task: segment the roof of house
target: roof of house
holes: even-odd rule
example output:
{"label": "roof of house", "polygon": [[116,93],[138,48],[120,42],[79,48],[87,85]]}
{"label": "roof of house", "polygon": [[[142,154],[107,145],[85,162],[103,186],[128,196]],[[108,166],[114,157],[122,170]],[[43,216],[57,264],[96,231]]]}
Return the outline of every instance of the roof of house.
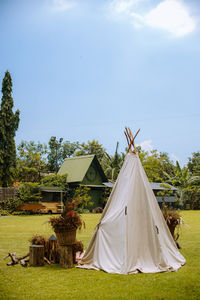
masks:
{"label": "roof of house", "polygon": [[[170,190],[177,190],[176,188],[171,185],[167,183],[160,183],[150,182],[150,183],[152,190],[167,190],[165,189]],[[114,184],[110,182],[106,183],[103,183],[107,186],[112,188]]]}
{"label": "roof of house", "polygon": [[162,183],[150,182],[151,188],[154,190],[167,190],[165,189],[170,190],[177,190],[175,187],[167,183]]}
{"label": "roof of house", "polygon": [[55,186],[49,186],[41,185],[39,188],[40,191],[43,192],[60,192],[58,193],[63,192],[64,192],[61,187]]}
{"label": "roof of house", "polygon": [[61,167],[58,172],[59,176],[60,175],[68,174],[67,181],[68,183],[77,182],[82,182],[89,168],[93,161],[94,160],[97,167],[104,180],[106,180],[107,179],[96,157],[96,155],[87,155],[83,156],[80,156],[68,158],[65,159]]}

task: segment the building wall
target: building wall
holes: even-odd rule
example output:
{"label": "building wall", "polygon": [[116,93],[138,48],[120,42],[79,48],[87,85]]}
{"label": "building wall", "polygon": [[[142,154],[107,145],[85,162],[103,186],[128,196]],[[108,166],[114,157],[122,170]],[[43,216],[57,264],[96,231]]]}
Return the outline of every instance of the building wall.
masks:
{"label": "building wall", "polygon": [[82,182],[82,184],[87,185],[98,185],[102,184],[103,179],[102,178],[94,161],[93,161],[88,170]]}
{"label": "building wall", "polygon": [[[93,161],[86,174],[81,184],[86,185],[101,185],[103,181],[103,179],[100,174],[98,169],[94,161]],[[102,193],[104,188],[94,188],[92,187],[89,193],[91,197],[91,202],[94,204],[87,209],[91,210],[97,207],[102,207]]]}
{"label": "building wall", "polygon": [[50,192],[41,191],[41,197],[42,197],[41,201],[46,202],[60,202],[61,198],[61,194],[58,192],[59,193],[53,192],[52,193]]}
{"label": "building wall", "polygon": [[175,198],[176,200],[175,196],[168,196],[170,197],[164,196],[166,197],[162,196],[156,196],[156,198],[160,207],[162,208],[163,201],[167,206],[172,206],[174,208],[176,207]]}
{"label": "building wall", "polygon": [[92,209],[100,206],[101,208],[102,206],[102,190],[98,189],[96,189],[92,188],[89,193],[91,197],[91,203],[92,201],[93,205],[89,207],[89,210],[93,210]]}

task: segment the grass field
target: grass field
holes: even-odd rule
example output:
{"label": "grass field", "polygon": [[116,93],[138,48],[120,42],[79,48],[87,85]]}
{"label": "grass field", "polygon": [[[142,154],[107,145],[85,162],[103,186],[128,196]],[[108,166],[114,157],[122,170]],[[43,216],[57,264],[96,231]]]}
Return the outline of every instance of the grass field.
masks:
{"label": "grass field", "polygon": [[[182,214],[185,224],[183,227],[183,232],[179,240],[182,247],[181,251],[187,262],[178,272],[151,274],[120,275],[116,274],[108,274],[101,271],[87,270],[74,268],[66,270],[57,265],[46,265],[43,267],[34,268],[32,267],[24,268],[19,265],[11,267],[7,267],[3,258],[9,252],[15,251],[20,255],[27,254],[29,245],[28,240],[36,233],[44,235],[48,237],[52,232],[49,224],[42,224],[50,217],[46,216],[24,216],[0,217],[0,299],[154,299],[158,300],[171,299],[200,299],[200,211],[183,211]],[[98,222],[100,215],[88,214],[83,216],[86,223],[86,229],[82,230],[78,235],[78,239],[83,241],[84,245],[87,246],[91,237],[94,228]]]}

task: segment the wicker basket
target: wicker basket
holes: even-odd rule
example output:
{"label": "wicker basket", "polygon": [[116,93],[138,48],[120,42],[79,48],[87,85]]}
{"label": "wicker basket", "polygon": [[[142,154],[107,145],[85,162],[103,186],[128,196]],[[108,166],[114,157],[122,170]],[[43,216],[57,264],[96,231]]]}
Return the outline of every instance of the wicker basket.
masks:
{"label": "wicker basket", "polygon": [[74,231],[67,231],[55,232],[56,234],[57,240],[59,245],[71,245],[75,243],[76,239],[76,230],[72,230]]}

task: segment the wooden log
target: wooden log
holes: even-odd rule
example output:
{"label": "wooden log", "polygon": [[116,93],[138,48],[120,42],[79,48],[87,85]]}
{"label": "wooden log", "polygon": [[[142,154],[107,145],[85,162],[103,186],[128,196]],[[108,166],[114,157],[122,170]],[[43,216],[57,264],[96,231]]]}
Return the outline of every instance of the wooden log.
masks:
{"label": "wooden log", "polygon": [[47,264],[51,265],[51,262],[45,257],[44,256],[44,260]]}
{"label": "wooden log", "polygon": [[30,266],[43,266],[44,264],[44,245],[31,245],[30,248],[30,255],[29,262]]}
{"label": "wooden log", "polygon": [[8,253],[8,254],[4,259],[8,258],[9,256],[11,258],[11,262],[6,264],[8,265],[6,266],[10,266],[13,265],[18,264],[18,259],[16,257],[16,252],[12,253]]}
{"label": "wooden log", "polygon": [[16,257],[16,252],[13,253],[9,253],[6,257],[3,258],[5,259],[9,257],[11,258],[11,262],[7,263],[7,266],[12,266],[18,264],[20,262],[21,265],[23,266],[27,266],[27,262],[29,262],[23,259],[29,256],[29,253],[25,255],[20,257]]}
{"label": "wooden log", "polygon": [[27,267],[28,263],[28,261],[23,259],[21,259],[20,262],[21,266],[26,267]]}
{"label": "wooden log", "polygon": [[59,246],[60,262],[60,266],[62,266],[64,268],[72,268],[73,266],[73,245],[61,245],[63,246]]}
{"label": "wooden log", "polygon": [[18,260],[22,260],[28,257],[29,257],[30,253],[28,253],[25,255],[17,258]]}

